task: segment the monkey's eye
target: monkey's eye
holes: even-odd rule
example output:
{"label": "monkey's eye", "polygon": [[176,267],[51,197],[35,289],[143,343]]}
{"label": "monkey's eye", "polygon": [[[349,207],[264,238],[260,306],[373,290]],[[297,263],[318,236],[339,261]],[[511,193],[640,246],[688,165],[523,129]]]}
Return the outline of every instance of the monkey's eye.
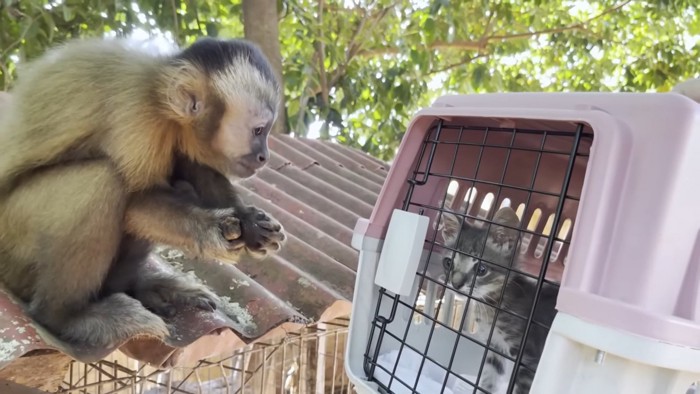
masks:
{"label": "monkey's eye", "polygon": [[475,269],[477,276],[483,276],[487,274],[488,272],[488,268],[483,264],[478,264],[475,268]]}
{"label": "monkey's eye", "polygon": [[257,127],[253,129],[254,135],[258,136],[262,134],[264,130],[264,127]]}
{"label": "monkey's eye", "polygon": [[452,269],[453,262],[451,258],[445,257],[443,260],[443,266],[445,270],[449,271],[453,270]]}

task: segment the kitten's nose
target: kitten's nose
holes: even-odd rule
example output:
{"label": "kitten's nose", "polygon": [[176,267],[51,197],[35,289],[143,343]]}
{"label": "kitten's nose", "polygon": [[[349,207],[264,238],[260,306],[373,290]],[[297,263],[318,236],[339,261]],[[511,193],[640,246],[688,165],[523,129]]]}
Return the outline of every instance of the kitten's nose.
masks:
{"label": "kitten's nose", "polygon": [[452,284],[455,289],[460,289],[466,282],[467,278],[465,274],[458,272],[453,272],[451,279]]}

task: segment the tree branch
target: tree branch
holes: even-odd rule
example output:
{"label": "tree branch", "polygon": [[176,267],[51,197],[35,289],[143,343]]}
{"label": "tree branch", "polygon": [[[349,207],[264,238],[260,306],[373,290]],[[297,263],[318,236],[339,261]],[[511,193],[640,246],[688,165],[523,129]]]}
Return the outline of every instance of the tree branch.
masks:
{"label": "tree branch", "polygon": [[[318,35],[317,46],[319,70],[319,75],[321,94],[321,106],[322,112],[324,114],[329,104],[329,89],[325,65],[325,45],[324,41],[325,39],[323,26],[324,0],[318,0],[318,13],[317,17],[318,27]],[[328,122],[326,118],[324,121],[320,131],[320,135],[322,139],[328,139]]]}
{"label": "tree branch", "polygon": [[459,61],[450,64],[445,66],[438,69],[434,69],[427,72],[427,75],[431,75],[436,74],[450,70],[470,63],[477,59],[482,58],[487,58],[491,55],[487,53],[482,53],[484,54],[479,54],[475,56],[467,57]]}
{"label": "tree branch", "polygon": [[[577,30],[585,30],[587,24],[608,14],[615,12],[631,2],[633,0],[626,0],[590,18],[583,21],[565,26],[534,31],[502,35],[494,35],[482,37],[478,40],[464,40],[451,42],[441,41],[436,41],[425,46],[427,50],[433,50],[456,49],[466,50],[483,51],[491,41],[503,41],[535,37],[546,34],[551,34]],[[384,55],[395,55],[401,53],[401,49],[396,47],[385,47],[360,51],[358,55],[364,57],[374,57]]]}
{"label": "tree branch", "polygon": [[0,71],[2,71],[3,77],[2,85],[0,86],[0,90],[7,90],[10,82],[10,73],[8,68],[4,63],[4,59],[0,59]]}
{"label": "tree branch", "polygon": [[318,24],[318,36],[317,45],[318,59],[322,104],[324,108],[328,106],[329,100],[329,89],[325,66],[325,51],[323,23],[324,4],[324,0],[318,0],[318,14],[317,18]]}
{"label": "tree branch", "polygon": [[[330,89],[337,85],[344,76],[350,63],[357,55],[362,47],[362,38],[365,32],[365,27],[370,26],[374,29],[380,21],[396,6],[401,3],[401,0],[397,0],[392,3],[367,16],[367,9],[374,7],[374,2],[367,7],[361,9],[362,17],[351,37],[346,49],[344,61],[336,67],[330,75],[326,72],[324,63],[325,59],[325,51],[320,51],[319,48],[323,48],[323,42],[318,45],[313,57],[312,64],[319,61],[319,75],[320,83],[313,88],[309,86],[306,87],[300,97],[299,112],[297,118],[297,131],[302,130],[303,121],[308,102],[312,96],[313,97],[321,93],[324,106],[328,106]],[[319,19],[324,9],[330,6],[323,0],[319,0]],[[326,120],[323,127],[327,127],[328,122]],[[318,24],[322,24],[322,19],[320,19]]]}
{"label": "tree branch", "polygon": [[199,15],[199,13],[197,8],[197,4],[193,1],[189,1],[188,6],[194,10],[195,19],[199,31],[202,36],[209,35],[202,28],[202,24]]}
{"label": "tree branch", "polygon": [[173,24],[175,39],[178,44],[182,44],[180,43],[179,30],[179,21],[177,13],[177,9],[176,5],[175,0],[171,0],[171,4],[173,15]]}
{"label": "tree branch", "polygon": [[25,38],[29,30],[37,19],[33,18],[26,27],[21,33],[17,40],[12,43],[7,47],[0,53],[0,58],[6,58],[12,50],[16,49],[22,42]]}
{"label": "tree branch", "polygon": [[330,86],[335,86],[343,76],[349,64],[360,52],[362,48],[362,42],[360,39],[364,32],[365,27],[369,21],[373,27],[378,25],[378,24],[388,13],[392,9],[402,1],[397,0],[369,16],[363,17],[357,28],[353,34],[346,50],[344,62],[338,66],[332,76]]}
{"label": "tree branch", "polygon": [[[485,49],[486,44],[490,38],[489,36],[487,39],[475,41],[455,41],[451,42],[443,41],[436,41],[425,46],[426,49],[431,50],[453,49],[472,50],[478,51]],[[357,55],[363,57],[374,57],[384,55],[395,55],[402,52],[401,48],[395,47],[384,47],[373,49],[360,51]]]}
{"label": "tree branch", "polygon": [[[487,38],[491,32],[492,27],[493,29],[493,24],[492,24],[494,16],[495,16],[496,12],[495,10],[494,10],[489,13],[489,15],[485,25],[484,32],[481,37],[480,40],[481,41]],[[496,7],[493,8],[497,8],[498,4],[497,2]]]}

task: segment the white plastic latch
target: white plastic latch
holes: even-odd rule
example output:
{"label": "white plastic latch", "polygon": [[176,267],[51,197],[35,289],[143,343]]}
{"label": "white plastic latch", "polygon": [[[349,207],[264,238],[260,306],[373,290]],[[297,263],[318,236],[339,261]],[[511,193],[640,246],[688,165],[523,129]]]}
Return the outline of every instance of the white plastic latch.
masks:
{"label": "white plastic latch", "polygon": [[429,217],[401,210],[395,209],[392,214],[379,260],[375,278],[375,284],[401,296],[409,296],[420,260],[429,223]]}

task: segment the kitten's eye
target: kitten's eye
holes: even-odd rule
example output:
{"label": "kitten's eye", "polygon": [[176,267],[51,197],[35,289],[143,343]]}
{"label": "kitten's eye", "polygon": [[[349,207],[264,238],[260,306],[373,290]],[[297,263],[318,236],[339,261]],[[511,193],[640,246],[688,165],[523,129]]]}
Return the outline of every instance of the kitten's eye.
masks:
{"label": "kitten's eye", "polygon": [[476,268],[476,272],[477,276],[484,276],[488,271],[487,267],[483,264],[479,264]]}
{"label": "kitten's eye", "polygon": [[257,127],[253,129],[254,135],[258,136],[262,134],[264,130],[264,127]]}
{"label": "kitten's eye", "polygon": [[444,268],[448,271],[451,271],[453,263],[452,259],[447,257],[443,259],[443,264]]}

